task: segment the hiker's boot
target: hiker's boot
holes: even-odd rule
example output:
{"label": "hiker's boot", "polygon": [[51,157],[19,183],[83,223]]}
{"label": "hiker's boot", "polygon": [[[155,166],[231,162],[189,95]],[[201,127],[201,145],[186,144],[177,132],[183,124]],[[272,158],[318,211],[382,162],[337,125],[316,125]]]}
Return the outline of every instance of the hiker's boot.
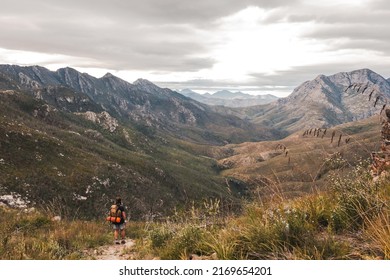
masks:
{"label": "hiker's boot", "polygon": [[119,240],[115,240],[115,244],[120,244]]}
{"label": "hiker's boot", "polygon": [[125,244],[126,242],[123,238],[121,241],[121,244]]}

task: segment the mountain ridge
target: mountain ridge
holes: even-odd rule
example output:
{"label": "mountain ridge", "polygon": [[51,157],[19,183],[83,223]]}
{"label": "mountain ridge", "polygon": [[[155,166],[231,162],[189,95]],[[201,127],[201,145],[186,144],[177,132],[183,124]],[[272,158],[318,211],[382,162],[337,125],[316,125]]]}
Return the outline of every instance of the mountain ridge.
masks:
{"label": "mountain ridge", "polygon": [[212,110],[209,106],[187,98],[169,89],[164,89],[144,79],[139,79],[132,84],[111,74],[107,74],[101,78],[97,78],[68,67],[53,71],[37,66],[28,66],[24,67],[12,65],[0,65],[0,72],[15,82],[18,86],[30,92],[39,91],[50,86],[53,92],[64,86],[78,93],[86,94],[90,100],[115,117],[124,121],[129,121],[145,130],[155,130],[167,132],[185,139],[206,143],[221,144],[232,141],[253,141],[280,137],[282,133],[262,125],[256,125],[233,116],[223,115]]}
{"label": "mountain ridge", "polygon": [[[246,116],[250,118],[253,122],[278,128],[284,128],[290,133],[304,129],[315,128],[324,128],[352,121],[359,120],[372,116],[378,113],[383,105],[390,99],[390,83],[380,75],[369,69],[361,69],[348,72],[341,72],[329,76],[319,75],[314,79],[303,83],[299,86],[287,97],[266,105],[249,108],[246,109]],[[367,86],[366,90],[363,93],[363,89]]]}
{"label": "mountain ridge", "polygon": [[223,106],[236,108],[239,107],[244,107],[253,106],[257,105],[271,103],[279,98],[271,94],[257,95],[252,95],[240,92],[233,92],[226,90],[217,91],[213,94],[205,93],[207,94],[200,94],[196,92],[189,89],[184,89],[177,92],[185,96],[200,102],[213,106]]}
{"label": "mountain ridge", "polygon": [[[227,191],[224,181],[213,166],[214,161],[184,148],[180,140],[164,135],[150,137],[135,127],[116,120],[104,111],[99,114],[88,111],[79,113],[61,109],[33,96],[17,90],[0,90],[0,176],[0,204],[12,205],[13,201],[25,201],[21,206],[41,208],[52,207],[52,212],[65,218],[70,218],[76,215],[80,218],[101,218],[114,197],[119,194],[132,205],[132,217],[136,220],[148,215],[165,213],[177,205],[184,205],[188,199],[198,201],[205,197],[220,197],[224,199],[233,199],[237,195],[234,189],[232,194]],[[4,83],[0,74],[0,85]],[[11,198],[6,201],[2,197]],[[186,144],[191,147],[191,143]]]}

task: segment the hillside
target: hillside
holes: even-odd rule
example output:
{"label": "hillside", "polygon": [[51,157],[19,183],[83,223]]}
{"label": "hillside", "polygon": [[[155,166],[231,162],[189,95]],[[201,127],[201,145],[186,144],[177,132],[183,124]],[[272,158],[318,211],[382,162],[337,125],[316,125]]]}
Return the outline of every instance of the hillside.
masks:
{"label": "hillside", "polygon": [[319,75],[313,80],[305,82],[299,86],[287,97],[270,104],[246,108],[242,110],[237,110],[218,108],[216,110],[221,113],[233,114],[242,118],[249,118],[252,122],[269,126],[279,129],[285,130],[291,133],[304,129],[315,128],[327,128],[344,123],[367,118],[376,114],[380,111],[382,106],[390,99],[390,85],[387,80],[378,74],[368,69],[355,70],[357,71],[339,73],[329,76]]}
{"label": "hillside", "polygon": [[[88,218],[101,216],[117,193],[121,193],[124,199],[131,205],[134,219],[164,215],[176,206],[184,207],[192,201],[201,201],[207,198],[219,198],[228,205],[239,205],[238,199],[255,194],[261,195],[278,192],[291,196],[298,196],[315,188],[322,189],[334,167],[328,166],[333,161],[341,160],[346,167],[355,165],[359,158],[367,158],[372,150],[378,150],[379,124],[375,118],[347,124],[329,129],[324,137],[312,136],[319,126],[309,126],[310,114],[286,127],[292,131],[303,125],[314,132],[303,136],[304,129],[278,141],[286,132],[252,124],[230,114],[234,109],[225,108],[226,112],[215,112],[218,108],[212,108],[187,98],[168,89],[162,89],[147,80],[140,79],[131,84],[109,74],[99,79],[66,67],[55,72],[40,67],[25,67],[2,65],[0,69],[0,184],[0,201],[8,205],[17,201],[28,206],[47,207],[55,209],[63,216],[75,216]],[[362,118],[375,113],[380,106],[374,107],[371,101],[367,103],[367,94],[357,89],[331,86],[348,78],[350,83],[371,83],[366,88],[376,88],[375,94],[386,94],[388,87],[387,81],[371,71],[363,70],[329,77],[319,76],[315,81],[306,83],[295,91],[289,98],[278,101],[268,113],[262,116],[255,113],[257,106],[242,110],[241,114],[252,112],[254,122],[261,118],[269,117],[269,123],[273,123],[272,114],[280,108],[280,115],[284,114],[283,108],[296,108],[294,113],[307,112],[307,106],[312,106],[314,116],[323,113],[318,106],[323,100],[324,81],[328,81],[328,102],[336,100],[336,89],[343,90],[339,108],[355,112],[354,118]],[[350,115],[335,110],[335,120],[346,121]],[[336,133],[334,141],[330,144],[332,131]],[[338,145],[340,131],[343,137]]]}
{"label": "hillside", "polygon": [[192,201],[200,201],[207,197],[218,197],[227,201],[235,201],[240,195],[239,187],[226,188],[225,179],[219,175],[215,160],[204,156],[204,146],[272,138],[282,134],[278,131],[255,125],[236,117],[215,113],[208,106],[189,99],[168,89],[161,89],[149,81],[140,79],[131,84],[109,74],[99,79],[67,67],[54,72],[38,66],[26,67],[2,65],[0,69],[0,162],[0,202],[7,205],[18,203],[20,207],[50,208],[61,216],[85,218],[101,217],[114,197],[119,194],[132,206],[132,218],[137,219],[160,216],[172,210],[175,206],[182,207]]}
{"label": "hillside", "polygon": [[[77,91],[66,85],[41,86],[33,83],[28,87],[4,75],[0,75],[0,239],[0,259],[350,259],[389,259],[389,188],[388,179],[374,183],[370,175],[368,159],[371,151],[380,150],[380,124],[378,115],[325,129],[308,127],[279,140],[220,145],[211,145],[205,138],[175,137],[174,130],[155,119],[147,129],[114,104],[109,109],[106,97],[95,97],[91,93]],[[111,228],[103,226],[102,218],[118,192],[130,208],[131,220],[128,225],[128,247],[113,247]],[[145,80],[139,80],[132,84],[141,99],[148,95],[171,95],[171,91],[162,89]],[[57,214],[64,219],[60,223],[50,218]],[[7,219],[8,215],[13,215],[16,219]],[[107,79],[116,79],[106,74]],[[227,113],[217,114],[221,118]]]}
{"label": "hillside", "polygon": [[[101,78],[96,78],[84,73],[79,72],[71,68],[63,68],[54,72],[39,66],[23,67],[12,65],[0,65],[0,76],[4,80],[5,90],[13,86],[23,90],[36,98],[41,99],[56,107],[61,106],[60,110],[75,111],[85,111],[84,103],[96,103],[95,113],[106,111],[112,116],[125,123],[129,123],[150,134],[157,134],[161,132],[177,138],[198,143],[219,145],[227,143],[238,143],[244,141],[255,141],[279,138],[285,135],[283,132],[261,125],[254,124],[231,115],[217,113],[206,105],[187,98],[169,89],[163,89],[146,80],[140,79],[131,84],[109,73]],[[56,96],[65,90],[74,92],[70,94],[79,96],[79,99],[65,98],[60,99]]]}
{"label": "hillside", "polygon": [[[378,115],[367,119],[349,123],[327,129],[315,134],[313,128],[310,134],[303,135],[304,131],[297,132],[282,140],[251,143],[245,143],[234,145],[229,145],[213,151],[219,158],[219,167],[223,170],[222,175],[228,177],[233,177],[242,181],[251,186],[252,192],[258,195],[280,195],[290,197],[300,196],[313,191],[326,189],[329,182],[329,175],[341,174],[349,170],[361,162],[370,158],[370,153],[379,150],[380,144],[380,125]],[[333,142],[331,142],[333,132],[334,133]]]}
{"label": "hillside", "polygon": [[[219,197],[229,200],[234,199],[236,191],[230,193],[215,167],[214,160],[190,153],[182,148],[175,138],[150,137],[138,131],[135,127],[114,120],[107,115],[91,115],[93,121],[86,119],[84,115],[61,111],[55,107],[22,92],[11,90],[2,90],[0,94],[0,177],[0,201],[8,205],[20,201],[21,206],[49,208],[63,217],[75,217],[84,218],[101,217],[114,197],[120,193],[132,208],[132,217],[136,219],[150,215],[161,215],[175,206],[185,204],[192,200],[201,200],[205,197]],[[187,148],[193,144],[187,143]]]}

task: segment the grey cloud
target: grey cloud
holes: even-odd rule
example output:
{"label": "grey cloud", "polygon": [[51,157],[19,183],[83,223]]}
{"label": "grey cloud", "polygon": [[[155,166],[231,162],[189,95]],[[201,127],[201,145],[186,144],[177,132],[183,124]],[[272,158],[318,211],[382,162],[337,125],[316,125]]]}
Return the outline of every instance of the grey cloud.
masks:
{"label": "grey cloud", "polygon": [[306,81],[315,79],[315,77],[321,74],[326,75],[331,75],[335,74],[339,72],[346,72],[364,68],[368,68],[376,72],[386,78],[386,77],[390,76],[390,61],[378,64],[379,63],[373,63],[368,66],[365,62],[364,64],[358,61],[353,62],[346,62],[322,64],[302,66],[297,66],[289,70],[282,71],[278,71],[273,75],[265,75],[261,73],[252,73],[251,75],[254,79],[252,84],[266,85],[267,84],[282,85],[287,87],[294,88],[298,86],[302,83]]}
{"label": "grey cloud", "polygon": [[312,23],[311,30],[301,36],[307,38],[322,41],[328,46],[326,50],[355,49],[377,51],[381,53],[385,56],[390,56],[390,36],[388,30],[390,23],[390,2],[385,0],[374,0],[365,3],[363,6],[343,6],[319,7],[314,4],[309,5],[301,3],[296,5],[272,10],[264,21],[263,24],[272,24],[280,22],[295,23]]}
{"label": "grey cloud", "polygon": [[291,5],[280,6],[276,9],[273,9],[267,16],[264,21],[264,23],[272,24],[278,22],[314,22],[318,24],[335,24],[342,23],[357,24],[361,23],[372,24],[376,23],[381,24],[388,23],[390,15],[390,2],[386,0],[371,0],[370,2],[366,2],[363,6],[355,5],[357,6],[350,5],[328,6],[320,7],[315,4],[311,4],[300,2],[296,2]]}
{"label": "grey cloud", "polygon": [[319,40],[333,40],[332,44],[330,44],[331,48],[336,49],[360,49],[364,50],[377,51],[381,53],[385,56],[390,56],[390,34],[388,31],[388,27],[390,24],[390,16],[388,21],[380,24],[374,24],[360,23],[354,24],[346,23],[348,24],[327,25],[321,26],[309,33],[305,34],[305,37],[312,38]]}
{"label": "grey cloud", "polygon": [[72,0],[64,1],[58,0],[12,1],[6,0],[2,5],[2,14],[19,14],[30,15],[32,13],[46,17],[51,15],[47,13],[71,16],[78,15],[82,15],[87,16],[91,14],[97,14],[118,19],[123,18],[128,19],[133,17],[146,19],[150,21],[177,22],[197,22],[210,21],[233,13],[248,6],[256,6],[264,8],[271,8],[294,4],[298,0],[292,0],[288,1],[284,0],[212,0],[199,0],[195,1],[177,0],[131,0],[127,1],[119,0],[85,0],[81,1],[77,0]]}
{"label": "grey cloud", "polygon": [[0,14],[0,24],[8,27],[0,29],[0,47],[8,49],[33,51],[38,52],[64,55],[83,58],[83,64],[89,59],[91,63],[90,67],[96,66],[110,68],[117,70],[130,69],[134,70],[181,71],[195,71],[213,66],[214,61],[211,57],[207,57],[208,50],[213,47],[213,38],[209,31],[215,26],[215,19],[232,14],[251,5],[271,8],[289,3],[284,0],[267,0],[263,1],[249,0],[200,0],[194,1],[172,0],[159,1],[153,0],[132,1],[114,0],[72,0],[64,1],[60,0],[12,1],[7,0],[2,3]]}
{"label": "grey cloud", "polygon": [[9,28],[0,30],[1,38],[0,47],[9,49],[26,50],[47,53],[57,53],[72,56],[90,58],[92,66],[96,66],[96,61],[100,61],[99,66],[119,70],[128,69],[147,70],[151,69],[166,70],[194,71],[212,66],[214,62],[212,58],[207,57],[207,48],[202,42],[204,34],[189,26],[179,26],[129,27],[125,25],[112,27],[108,25],[99,26],[89,25],[81,27],[79,22],[47,21],[40,21],[28,28],[23,28],[19,25],[8,25]]}
{"label": "grey cloud", "polygon": [[[163,72],[174,71],[195,71],[213,66],[215,60],[208,55],[210,49],[221,42],[214,38],[213,30],[218,28],[217,19],[230,15],[249,6],[257,6],[268,9],[268,15],[262,24],[272,24],[280,22],[303,23],[308,22],[313,23],[311,32],[303,35],[307,38],[331,42],[328,48],[339,49],[368,49],[378,51],[390,56],[390,38],[388,30],[390,23],[390,0],[371,0],[367,7],[346,9],[320,8],[295,0],[291,1],[285,0],[199,0],[195,1],[173,0],[144,0],[140,1],[106,0],[50,0],[25,0],[15,1],[6,0],[1,3],[0,16],[0,26],[7,27],[0,29],[0,48],[66,55],[82,58],[70,66],[107,68],[115,70],[150,70]],[[246,85],[261,88],[274,85],[280,85],[292,88],[320,73],[327,74],[367,67],[390,77],[390,64],[384,59],[381,65],[362,65],[358,62],[297,67],[289,71],[280,71],[270,77],[253,72],[252,79]],[[214,81],[203,79],[179,83],[185,86],[202,88],[219,87],[238,87],[243,85],[229,81]]]}

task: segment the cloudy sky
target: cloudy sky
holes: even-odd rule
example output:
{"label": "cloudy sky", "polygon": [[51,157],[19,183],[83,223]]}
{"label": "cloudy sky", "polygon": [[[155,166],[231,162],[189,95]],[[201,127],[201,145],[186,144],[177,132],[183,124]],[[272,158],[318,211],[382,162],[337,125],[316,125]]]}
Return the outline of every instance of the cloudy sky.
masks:
{"label": "cloudy sky", "polygon": [[161,86],[177,89],[190,88],[199,92],[213,92],[220,89],[241,90],[248,93],[269,93],[285,96],[305,80],[313,79],[319,74],[331,74],[363,68],[370,68],[386,78],[390,77],[390,2],[385,0],[195,0],[37,0],[1,0],[0,19],[0,64],[39,65],[55,70],[61,67],[69,66],[98,77],[110,72],[130,82],[142,77],[150,80]]}

